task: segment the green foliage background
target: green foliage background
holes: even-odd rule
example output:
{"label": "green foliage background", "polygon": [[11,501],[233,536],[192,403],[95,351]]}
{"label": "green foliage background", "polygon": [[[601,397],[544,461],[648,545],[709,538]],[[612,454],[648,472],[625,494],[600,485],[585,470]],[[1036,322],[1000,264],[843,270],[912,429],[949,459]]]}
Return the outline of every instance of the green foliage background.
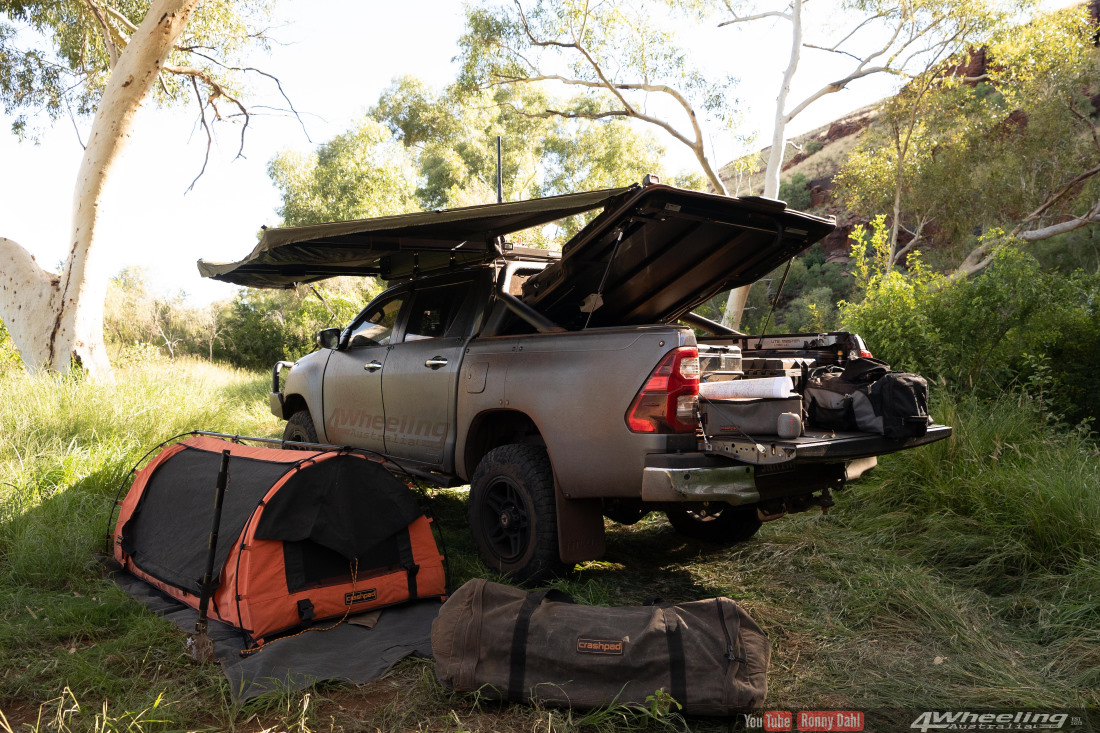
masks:
{"label": "green foliage background", "polygon": [[999,249],[992,264],[977,276],[953,282],[930,271],[912,257],[906,275],[885,265],[885,235],[883,219],[877,219],[871,231],[859,230],[854,234],[854,268],[858,283],[854,299],[839,303],[839,314],[845,327],[862,335],[877,355],[891,363],[896,370],[915,371],[958,392],[994,400],[1014,388],[1035,395],[1053,414],[1073,423],[1100,418],[1100,394],[1095,388],[1096,357],[1100,354],[1100,271],[1087,272],[1079,269],[1067,274],[1043,269],[1036,258],[1015,246]]}

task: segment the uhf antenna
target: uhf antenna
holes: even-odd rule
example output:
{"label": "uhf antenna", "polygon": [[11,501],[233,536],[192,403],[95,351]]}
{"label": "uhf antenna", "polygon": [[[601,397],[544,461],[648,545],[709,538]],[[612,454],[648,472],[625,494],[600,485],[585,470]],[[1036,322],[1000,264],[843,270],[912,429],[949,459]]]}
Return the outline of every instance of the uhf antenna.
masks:
{"label": "uhf antenna", "polygon": [[497,157],[497,203],[503,203],[502,163],[502,139],[499,135],[496,137]]}

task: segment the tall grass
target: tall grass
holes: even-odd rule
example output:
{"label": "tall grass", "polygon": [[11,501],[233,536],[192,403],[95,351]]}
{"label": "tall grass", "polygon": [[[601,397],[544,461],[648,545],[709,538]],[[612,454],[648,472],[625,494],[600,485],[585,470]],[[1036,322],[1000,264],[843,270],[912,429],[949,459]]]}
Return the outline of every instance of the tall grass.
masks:
{"label": "tall grass", "polygon": [[888,457],[878,475],[853,492],[848,522],[876,544],[942,574],[956,585],[979,591],[993,618],[1011,627],[1015,636],[1042,647],[1046,673],[1082,689],[1100,689],[1100,454],[1095,437],[1084,428],[1063,426],[1044,411],[1042,404],[1023,393],[992,401],[946,396],[937,404],[936,418],[955,427],[951,438],[918,450],[908,451]]}
{"label": "tall grass", "polygon": [[[900,510],[924,526],[923,541],[931,552],[948,554],[931,559],[959,568],[974,564],[991,590],[1036,571],[1066,571],[1100,555],[1100,454],[1092,437],[1086,431],[1054,425],[1038,403],[1025,395],[1011,395],[994,402],[946,396],[937,407],[936,418],[955,427],[952,437],[919,450],[903,452],[888,458],[888,469],[861,494],[867,510],[878,515]],[[955,534],[953,543],[943,535]]]}
{"label": "tall grass", "polygon": [[103,551],[112,502],[128,471],[144,453],[171,436],[197,428],[249,435],[273,434],[278,422],[266,409],[267,382],[263,376],[190,361],[155,360],[118,373],[116,385],[93,384],[77,376],[0,374],[0,618],[0,710],[15,700],[48,701],[75,694],[82,707],[65,718],[74,730],[101,726],[109,713],[100,705],[107,699],[120,720],[133,711],[158,710],[158,715],[178,722],[191,717],[223,683],[214,672],[188,669],[173,627],[134,604],[104,576],[94,553]]}

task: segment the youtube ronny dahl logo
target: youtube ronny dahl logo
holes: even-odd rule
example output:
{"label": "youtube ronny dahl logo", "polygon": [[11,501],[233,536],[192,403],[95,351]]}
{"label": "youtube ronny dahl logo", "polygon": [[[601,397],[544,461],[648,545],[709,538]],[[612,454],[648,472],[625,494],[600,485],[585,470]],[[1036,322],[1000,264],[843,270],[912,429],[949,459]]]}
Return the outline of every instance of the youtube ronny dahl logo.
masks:
{"label": "youtube ronny dahl logo", "polygon": [[797,716],[797,730],[805,732],[819,732],[832,731],[851,732],[864,730],[864,714],[859,711],[800,711]]}
{"label": "youtube ronny dahl logo", "polygon": [[793,723],[793,717],[791,711],[766,711],[763,715],[763,727],[765,731],[790,731]]}

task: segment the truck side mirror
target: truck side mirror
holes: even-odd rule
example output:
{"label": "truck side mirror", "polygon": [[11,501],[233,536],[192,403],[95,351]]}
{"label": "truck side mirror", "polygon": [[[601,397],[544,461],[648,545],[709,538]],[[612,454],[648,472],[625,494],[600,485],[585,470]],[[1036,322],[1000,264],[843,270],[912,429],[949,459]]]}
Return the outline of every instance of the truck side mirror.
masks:
{"label": "truck side mirror", "polygon": [[316,335],[316,342],[319,347],[329,349],[337,349],[339,344],[341,329],[333,327],[321,330]]}

